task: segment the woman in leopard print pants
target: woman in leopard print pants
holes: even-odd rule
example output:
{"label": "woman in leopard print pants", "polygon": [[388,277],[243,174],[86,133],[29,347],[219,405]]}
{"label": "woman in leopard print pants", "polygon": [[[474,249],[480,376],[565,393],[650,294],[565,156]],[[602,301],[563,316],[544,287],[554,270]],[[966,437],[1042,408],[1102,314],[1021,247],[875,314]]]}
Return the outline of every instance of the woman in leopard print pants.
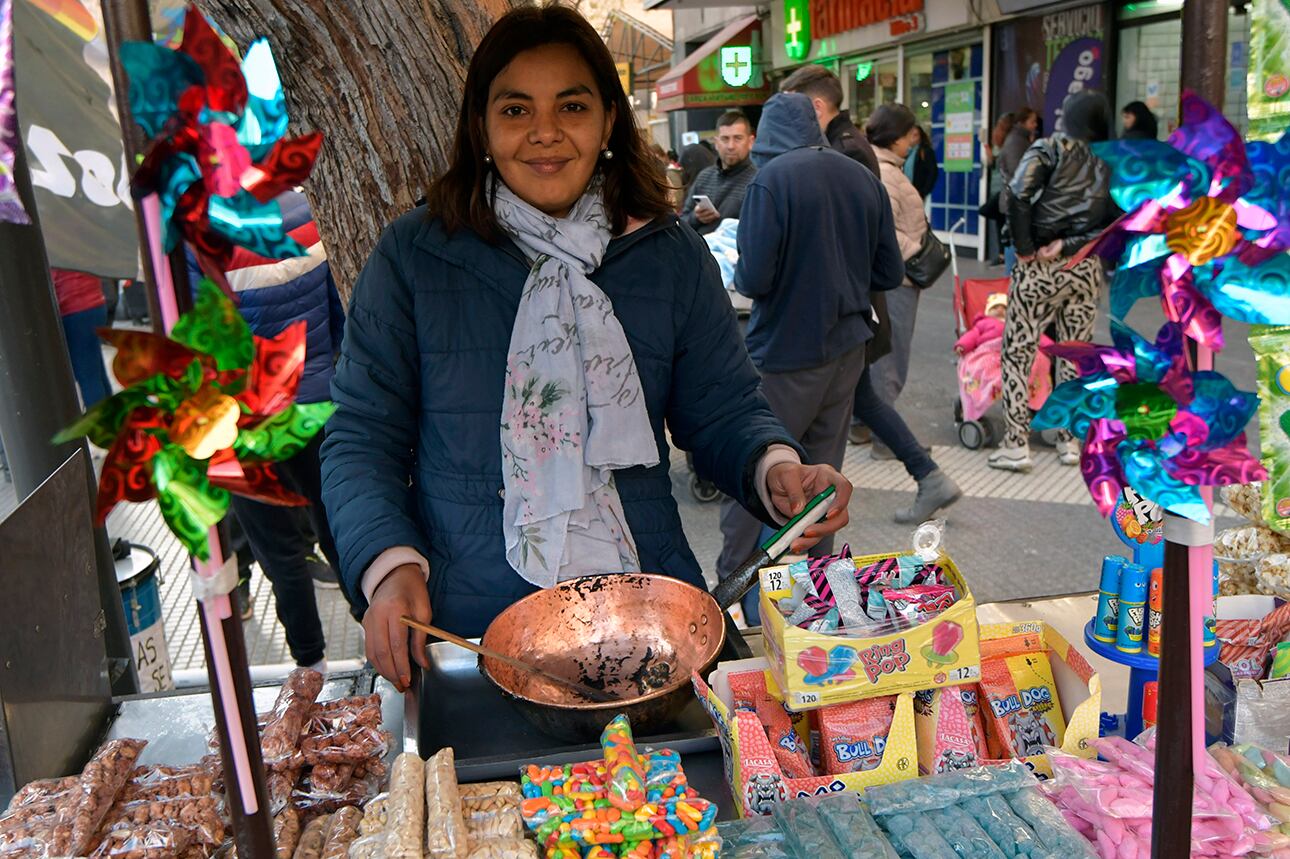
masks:
{"label": "woman in leopard print pants", "polygon": [[[1058,132],[1029,146],[1006,190],[1008,227],[1017,252],[1017,263],[1012,272],[1001,360],[1006,435],[1001,445],[987,460],[991,468],[1025,472],[1033,467],[1028,444],[1031,417],[1027,385],[1040,335],[1050,323],[1056,323],[1058,340],[1091,340],[1103,275],[1099,258],[1088,258],[1068,268],[1066,262],[1115,219],[1116,209],[1109,196],[1109,168],[1093,152],[1089,144],[1109,137],[1110,107],[1104,95],[1086,90],[1068,97],[1064,103]],[[1059,461],[1066,466],[1079,464],[1079,446],[1069,433],[1063,433],[1057,445]],[[1073,378],[1074,370],[1066,361],[1058,361],[1058,382]]]}
{"label": "woman in leopard print pants", "polygon": [[[1035,258],[1028,262],[1018,262],[1012,276],[1002,350],[1002,397],[1006,426],[1005,447],[1022,447],[1027,444],[1031,419],[1028,382],[1040,337],[1049,324],[1055,323],[1058,342],[1071,341],[1088,341],[1092,339],[1103,275],[1101,263],[1097,258],[1085,259],[1067,271],[1061,259],[1050,262]],[[1057,383],[1074,378],[1076,373],[1069,361],[1057,360]],[[1073,438],[1069,432],[1061,431],[1061,442],[1068,442]]]}

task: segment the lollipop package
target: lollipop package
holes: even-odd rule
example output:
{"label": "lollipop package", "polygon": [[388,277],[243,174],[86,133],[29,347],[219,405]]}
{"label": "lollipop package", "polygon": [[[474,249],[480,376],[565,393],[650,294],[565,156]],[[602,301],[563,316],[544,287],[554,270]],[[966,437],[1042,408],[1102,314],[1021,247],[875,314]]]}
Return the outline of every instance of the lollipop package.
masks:
{"label": "lollipop package", "polygon": [[1048,655],[1044,652],[1028,652],[982,660],[980,690],[991,756],[997,758],[1024,758],[1043,753],[1046,746],[1059,746],[1065,733],[1065,724]]}

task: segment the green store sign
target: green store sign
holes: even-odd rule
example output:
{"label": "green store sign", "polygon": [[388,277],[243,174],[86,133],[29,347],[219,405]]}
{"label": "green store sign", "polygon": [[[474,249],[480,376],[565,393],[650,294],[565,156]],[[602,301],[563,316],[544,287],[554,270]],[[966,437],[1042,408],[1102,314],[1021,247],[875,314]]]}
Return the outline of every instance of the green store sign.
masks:
{"label": "green store sign", "polygon": [[809,0],[784,0],[785,32],[785,48],[788,58],[792,60],[805,60],[809,53],[811,40]]}

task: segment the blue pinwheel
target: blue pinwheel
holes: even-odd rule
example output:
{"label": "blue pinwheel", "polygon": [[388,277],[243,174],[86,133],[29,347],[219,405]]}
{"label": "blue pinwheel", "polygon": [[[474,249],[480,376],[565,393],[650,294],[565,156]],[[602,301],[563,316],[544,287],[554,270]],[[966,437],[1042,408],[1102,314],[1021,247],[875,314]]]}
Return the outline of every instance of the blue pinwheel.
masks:
{"label": "blue pinwheel", "polygon": [[1103,517],[1109,514],[1126,485],[1172,513],[1206,523],[1211,515],[1198,487],[1250,482],[1266,478],[1266,471],[1247,449],[1244,428],[1259,406],[1256,394],[1237,390],[1225,376],[1213,371],[1190,372],[1184,354],[1183,325],[1167,321],[1152,344],[1119,321],[1111,320],[1114,347],[1070,341],[1044,347],[1049,354],[1072,361],[1080,377],[1057,386],[1035,418],[1036,429],[1065,428],[1086,440],[1080,457],[1082,474]]}

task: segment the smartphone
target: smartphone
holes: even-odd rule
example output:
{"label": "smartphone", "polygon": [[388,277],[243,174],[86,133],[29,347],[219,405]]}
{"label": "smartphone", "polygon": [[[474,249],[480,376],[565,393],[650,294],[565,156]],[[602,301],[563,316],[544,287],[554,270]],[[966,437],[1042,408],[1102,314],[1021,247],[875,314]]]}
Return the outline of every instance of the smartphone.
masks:
{"label": "smartphone", "polygon": [[694,195],[693,198],[696,203],[696,208],[700,206],[705,206],[714,210],[716,209],[710,198],[706,195]]}

